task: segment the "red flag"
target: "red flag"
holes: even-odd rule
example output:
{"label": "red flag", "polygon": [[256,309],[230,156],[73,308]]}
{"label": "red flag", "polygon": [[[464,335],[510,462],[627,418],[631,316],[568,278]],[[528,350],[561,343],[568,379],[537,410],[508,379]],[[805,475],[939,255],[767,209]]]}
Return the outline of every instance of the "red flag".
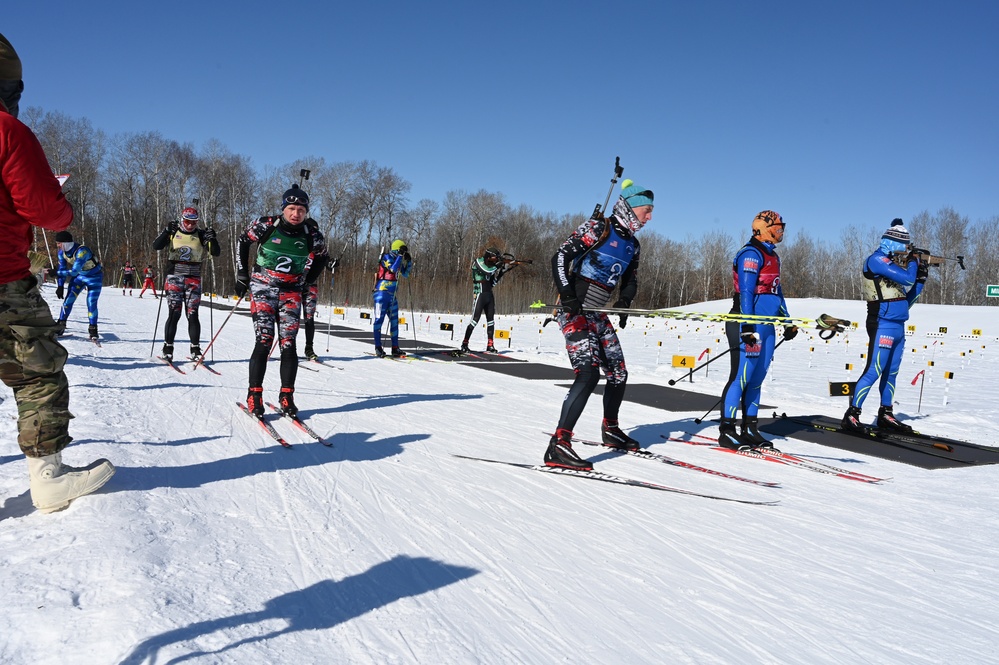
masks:
{"label": "red flag", "polygon": [[925,371],[926,370],[920,370],[915,376],[912,381],[910,385],[915,385],[917,381],[920,377],[924,375]]}
{"label": "red flag", "polygon": [[700,361],[706,355],[710,353],[710,348],[706,348],[700,355],[697,360]]}

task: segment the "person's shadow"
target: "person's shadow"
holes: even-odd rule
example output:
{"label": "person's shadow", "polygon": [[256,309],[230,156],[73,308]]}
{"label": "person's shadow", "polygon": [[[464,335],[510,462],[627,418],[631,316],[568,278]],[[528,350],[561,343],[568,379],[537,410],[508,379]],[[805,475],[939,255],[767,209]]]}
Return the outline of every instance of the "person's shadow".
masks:
{"label": "person's shadow", "polygon": [[191,641],[214,632],[275,619],[282,619],[288,623],[284,628],[242,639],[210,652],[192,651],[168,661],[168,665],[223,652],[251,643],[263,641],[293,632],[327,629],[403,598],[420,595],[471,577],[480,571],[471,568],[448,564],[423,557],[415,558],[401,555],[374,566],[367,571],[338,581],[324,580],[307,588],[280,595],[267,602],[262,610],[200,622],[150,637],[136,646],[120,665],[139,665],[145,662],[156,662],[160,650],[175,644]]}

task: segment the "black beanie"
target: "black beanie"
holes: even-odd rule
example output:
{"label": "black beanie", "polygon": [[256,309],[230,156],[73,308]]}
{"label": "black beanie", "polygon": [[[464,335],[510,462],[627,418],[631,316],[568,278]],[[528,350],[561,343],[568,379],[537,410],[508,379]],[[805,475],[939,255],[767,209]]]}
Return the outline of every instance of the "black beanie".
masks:
{"label": "black beanie", "polygon": [[282,197],[282,203],[281,208],[283,211],[285,207],[292,204],[304,206],[308,211],[309,205],[309,196],[305,191],[299,188],[297,184],[293,184],[291,188],[285,191]]}
{"label": "black beanie", "polygon": [[55,234],[55,242],[59,243],[66,242],[74,242],[73,238],[70,232],[66,231],[61,231]]}

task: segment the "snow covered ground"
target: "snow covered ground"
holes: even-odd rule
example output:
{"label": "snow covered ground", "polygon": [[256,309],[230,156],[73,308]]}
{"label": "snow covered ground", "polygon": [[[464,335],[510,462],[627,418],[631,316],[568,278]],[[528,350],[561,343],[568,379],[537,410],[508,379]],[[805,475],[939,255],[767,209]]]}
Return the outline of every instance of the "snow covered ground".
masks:
{"label": "snow covered ground", "polygon": [[[218,376],[199,370],[182,376],[149,357],[158,300],[124,296],[110,287],[101,298],[102,349],[85,340],[85,308],[78,302],[67,339],[75,441],[63,456],[72,465],[107,456],[119,472],[101,491],[49,516],[32,511],[25,463],[16,446],[15,404],[7,390],[0,415],[7,422],[0,451],[0,662],[12,664],[283,663],[899,663],[999,663],[996,477],[994,466],[930,471],[793,440],[778,441],[786,450],[893,480],[880,486],[864,484],[664,440],[662,434],[716,430],[700,413],[664,411],[625,402],[621,424],[652,450],[733,474],[782,483],[780,488],[766,488],[595,449],[584,450],[601,470],[705,493],[755,500],[780,499],[778,506],[753,506],[562,477],[459,459],[451,453],[539,463],[566,389],[551,381],[528,381],[459,364],[384,361],[365,354],[371,345],[352,341],[317,335],[317,349],[338,369],[300,370],[296,397],[304,415],[335,447],[311,443],[283,421],[276,425],[296,446],[284,451],[234,406],[244,398],[252,333],[248,317],[233,316],[214,347]],[[999,446],[999,310],[919,305],[913,313],[914,332],[899,380],[896,412],[927,431]],[[829,381],[855,380],[862,369],[867,335],[862,329],[829,342],[803,335],[779,348],[763,397],[784,412],[842,415],[846,398],[829,396]],[[673,354],[713,357],[724,350],[720,325],[633,318],[621,335],[633,383],[664,383],[684,373],[670,365]],[[498,328],[512,330],[512,356],[568,367],[556,326],[540,327],[541,316],[501,317]],[[863,303],[801,300],[790,302],[793,315],[812,317],[822,312],[863,321]],[[717,396],[727,377],[727,357],[678,386]],[[459,336],[466,317],[417,314],[419,340],[448,341],[439,322],[454,322]],[[595,396],[576,430],[580,437],[597,438],[601,408]],[[270,363],[264,397],[277,398],[278,365]],[[716,301],[687,309],[725,311],[727,303]],[[340,323],[365,327],[355,308]],[[876,398],[870,398],[864,416],[876,412]],[[182,324],[177,351],[187,350]],[[485,346],[481,328],[472,347]]]}

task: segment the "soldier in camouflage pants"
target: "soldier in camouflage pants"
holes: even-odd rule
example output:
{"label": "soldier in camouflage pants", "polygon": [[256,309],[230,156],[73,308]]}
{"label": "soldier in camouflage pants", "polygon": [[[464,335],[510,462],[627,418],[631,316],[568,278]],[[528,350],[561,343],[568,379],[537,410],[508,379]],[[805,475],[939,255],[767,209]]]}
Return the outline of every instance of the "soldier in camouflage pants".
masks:
{"label": "soldier in camouflage pants", "polygon": [[18,407],[19,423],[18,443],[23,453],[30,457],[42,457],[60,452],[69,444],[68,423],[72,416],[68,410],[69,398],[68,382],[63,369],[68,353],[57,341],[56,325],[48,306],[40,296],[35,276],[0,285],[0,380],[13,390]]}

